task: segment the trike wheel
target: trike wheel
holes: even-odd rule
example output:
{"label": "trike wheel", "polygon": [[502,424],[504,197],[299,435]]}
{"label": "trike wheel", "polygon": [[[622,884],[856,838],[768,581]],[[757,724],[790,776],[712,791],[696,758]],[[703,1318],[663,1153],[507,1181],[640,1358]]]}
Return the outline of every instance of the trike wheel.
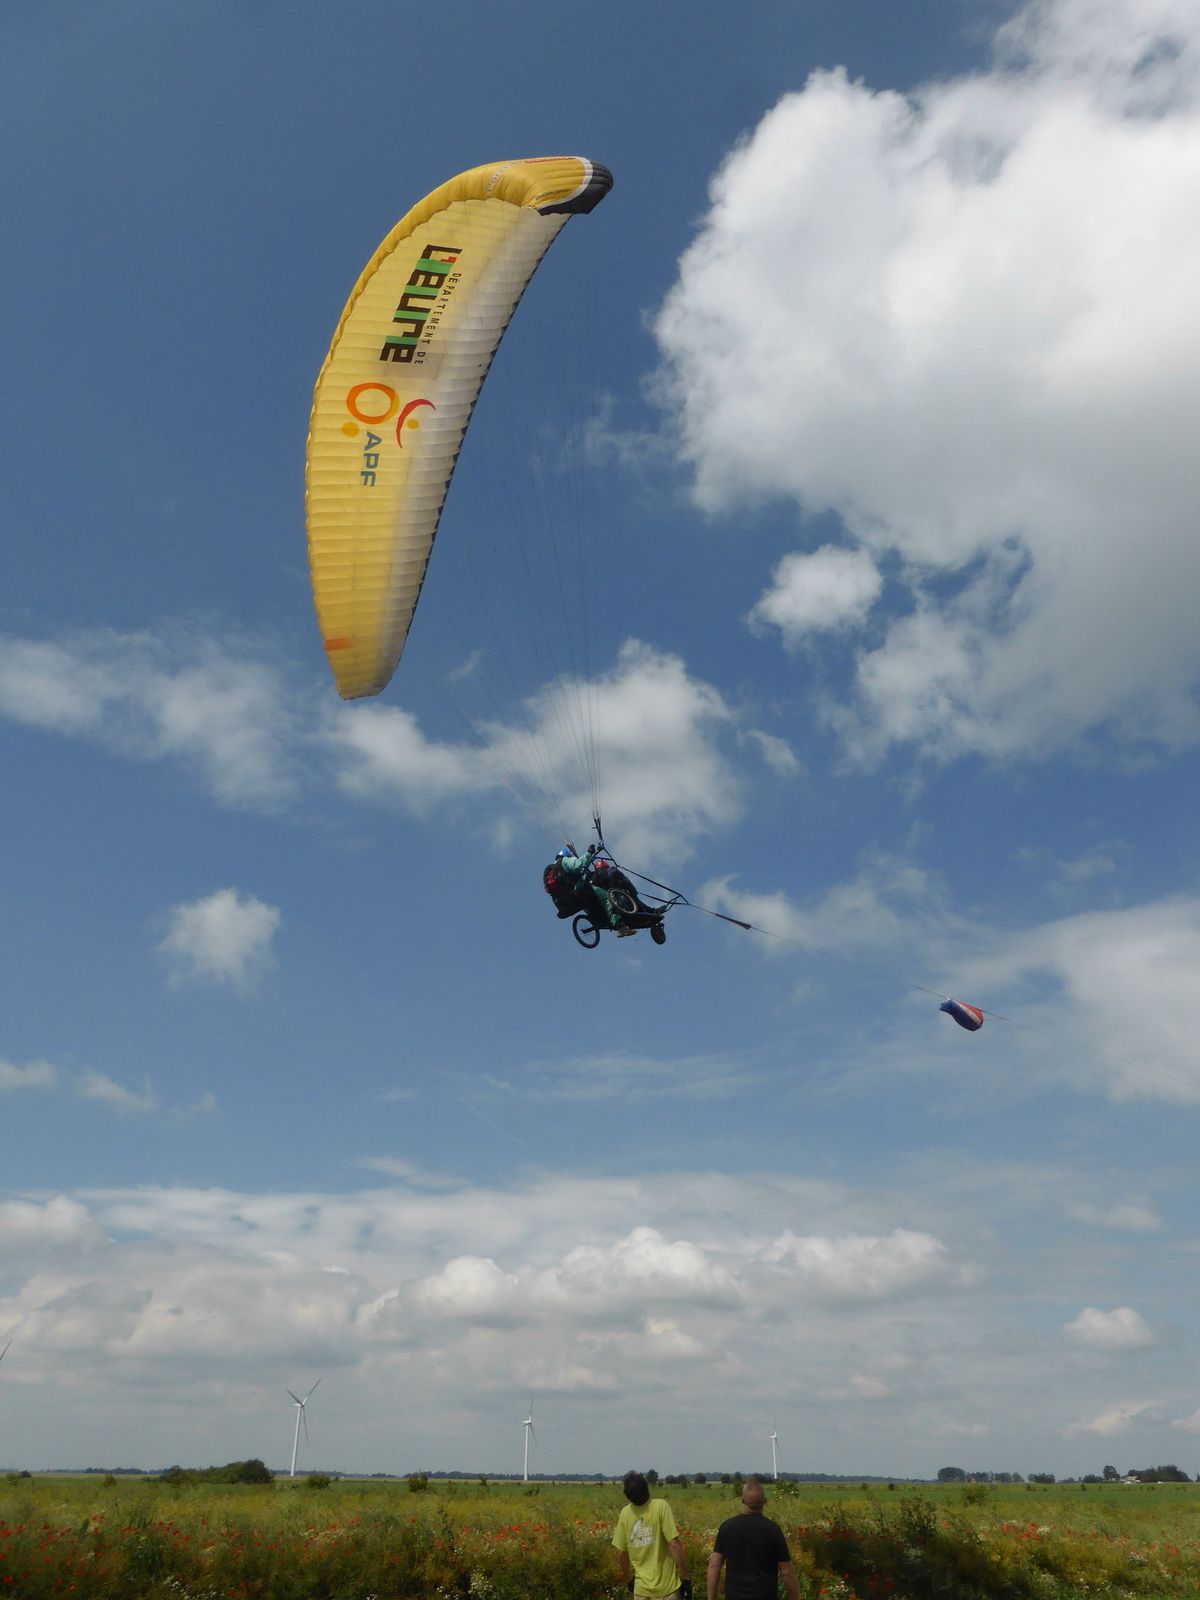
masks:
{"label": "trike wheel", "polygon": [[652,940],[655,944],[662,945],[666,943],[666,932],[661,921],[657,921],[650,927],[650,935]]}
{"label": "trike wheel", "polygon": [[586,914],[580,913],[575,916],[572,924],[572,928],[575,939],[583,947],[587,949],[593,949],[598,945],[600,937],[600,929],[594,925]]}
{"label": "trike wheel", "polygon": [[637,910],[637,904],[633,895],[625,889],[617,888],[609,891],[609,903],[611,908],[617,915],[626,917],[634,915]]}

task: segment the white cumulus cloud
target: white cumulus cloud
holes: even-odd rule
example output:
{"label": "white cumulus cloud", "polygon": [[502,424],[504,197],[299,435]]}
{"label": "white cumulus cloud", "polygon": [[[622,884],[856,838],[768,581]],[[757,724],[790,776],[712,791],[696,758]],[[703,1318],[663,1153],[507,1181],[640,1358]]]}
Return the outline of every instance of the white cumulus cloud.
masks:
{"label": "white cumulus cloud", "polygon": [[1104,1311],[1095,1307],[1086,1307],[1071,1321],[1065,1324],[1063,1330],[1067,1338],[1077,1344],[1094,1349],[1120,1351],[1141,1348],[1154,1343],[1154,1335],[1137,1311],[1130,1306],[1120,1306],[1111,1311]]}
{"label": "white cumulus cloud", "polygon": [[841,1237],[797,1236],[786,1230],[764,1251],[764,1260],[776,1269],[795,1276],[819,1295],[840,1303],[867,1302],[903,1295],[930,1285],[970,1282],[972,1272],[951,1262],[945,1244],[931,1235],[898,1227],[887,1236],[849,1235]]}
{"label": "white cumulus cloud", "polygon": [[554,680],[527,700],[523,721],[481,723],[479,744],[428,739],[413,715],[395,707],[359,707],[329,723],[324,737],[337,755],[339,783],[347,792],[364,797],[395,797],[420,814],[455,797],[506,786],[566,834],[586,826],[594,805],[587,778],[593,764],[604,783],[605,819],[629,853],[651,861],[683,856],[695,838],[735,820],[742,810],[738,783],[716,740],[721,729],[732,723],[733,714],[715,688],[691,676],[681,658],[632,639],[623,644],[612,667],[582,689],[577,679]]}
{"label": "white cumulus cloud", "polygon": [[503,1271],[493,1259],[474,1256],[462,1256],[450,1261],[440,1272],[424,1280],[415,1287],[414,1298],[418,1306],[437,1315],[486,1322],[498,1316],[507,1317],[515,1307],[519,1284],[517,1276]]}
{"label": "white cumulus cloud", "polygon": [[[1072,1011],[1071,1034],[1091,1050],[1090,1067],[1108,1081],[1114,1099],[1147,1098],[1186,1103],[1200,1101],[1200,1065],[1194,1045],[1193,1017],[1200,1002],[1200,899],[1180,896],[1129,909],[1086,913],[1028,929],[997,948],[992,970],[997,981],[1023,972],[1055,976]],[[1028,1021],[1044,1022],[1048,1032],[1062,1031],[1054,1011],[1044,1016],[1029,1014]],[[1150,1218],[1126,1209],[1121,1226],[1146,1226]]]}
{"label": "white cumulus cloud", "polygon": [[688,1240],[669,1240],[651,1226],[639,1226],[610,1245],[584,1244],[570,1251],[556,1270],[541,1282],[542,1292],[553,1298],[561,1296],[571,1302],[624,1300],[636,1304],[682,1301],[694,1304],[728,1304],[738,1299],[738,1289],[727,1267],[711,1260],[703,1248]]}
{"label": "white cumulus cloud", "polygon": [[820,625],[819,601],[845,627],[864,616],[878,563],[886,558],[909,595],[881,634],[860,640],[852,690],[827,711],[855,756],[868,761],[899,740],[943,756],[951,720],[956,751],[1038,754],[1103,728],[1170,749],[1200,738],[1195,690],[1200,664],[1194,597],[1200,585],[1200,495],[1190,421],[1200,407],[1200,203],[1200,42],[1193,0],[1034,0],[998,35],[992,68],[901,95],[824,70],[778,102],[712,179],[709,210],[657,319],[661,384],[699,504],[715,511],[783,497],[807,513],[836,512],[862,566],[825,550],[787,557],[755,613],[791,640]]}
{"label": "white cumulus cloud", "polygon": [[13,1199],[0,1202],[0,1248],[11,1250],[32,1247],[39,1250],[55,1246],[74,1246],[98,1242],[103,1236],[86,1207],[71,1197],[59,1194],[47,1200]]}
{"label": "white cumulus cloud", "polygon": [[[793,1438],[798,1414],[827,1452],[864,1418],[836,1469],[849,1471],[866,1441],[899,1453],[953,1421],[971,1438],[990,1428],[1005,1461],[1022,1440],[1054,1441],[1072,1416],[1077,1431],[1187,1421],[1196,1399],[1186,1351],[1164,1347],[1156,1364],[1157,1399],[1100,1407],[1093,1372],[1064,1341],[1045,1351],[1041,1381],[1029,1384],[1027,1319],[1040,1320],[1049,1280],[1022,1282],[1013,1239],[1035,1219],[1056,1225],[1044,1188],[973,1157],[969,1187],[947,1179],[936,1162],[852,1186],[800,1174],[665,1170],[655,1176],[585,1177],[571,1171],[534,1173],[508,1186],[389,1184],[361,1191],[240,1191],[139,1186],[75,1196],[17,1194],[0,1200],[0,1330],[20,1328],[20,1384],[7,1391],[34,1459],[70,1459],[75,1396],[83,1396],[135,1460],[172,1460],[181,1414],[211,1419],[212,1438],[189,1448],[215,1460],[234,1457],[244,1436],[290,1446],[278,1384],[304,1392],[323,1371],[338,1379],[339,1423],[362,1466],[391,1470],[440,1446],[455,1460],[485,1466],[512,1458],[514,1409],[535,1392],[547,1470],[581,1459],[605,1468],[627,1458],[630,1438],[675,1413],[694,1460],[720,1449],[731,1425],[719,1406],[689,1410],[695,1395],[736,1389],[740,1402]],[[397,1460],[394,1423],[378,1406],[389,1382],[406,1393],[405,1447]],[[898,1225],[897,1215],[942,1219],[944,1227]],[[162,1400],[131,1409],[131,1390]],[[1072,1177],[1058,1170],[1043,1175],[1055,1188]],[[1013,1225],[997,1233],[998,1206]]]}
{"label": "white cumulus cloud", "polygon": [[272,959],[273,942],[281,921],[281,912],[250,894],[242,894],[234,888],[224,888],[195,901],[177,904],[169,911],[167,931],[158,946],[176,982],[194,980],[229,984],[238,989],[252,984]]}
{"label": "white cumulus cloud", "polygon": [[787,645],[795,645],[808,634],[833,630],[863,621],[882,590],[882,579],[873,559],[867,551],[825,546],[810,554],[793,553],[784,557],[775,570],[770,588],[762,595],[750,613],[751,624],[777,626]]}

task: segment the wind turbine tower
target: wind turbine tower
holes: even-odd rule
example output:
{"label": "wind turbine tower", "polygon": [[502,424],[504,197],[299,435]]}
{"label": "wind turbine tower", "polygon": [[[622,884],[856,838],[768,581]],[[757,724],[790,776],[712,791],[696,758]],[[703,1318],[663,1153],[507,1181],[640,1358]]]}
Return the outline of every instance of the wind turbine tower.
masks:
{"label": "wind turbine tower", "polygon": [[777,1455],[777,1442],[778,1438],[777,1427],[774,1426],[769,1436],[772,1446],[772,1472],[774,1481],[778,1479]]}
{"label": "wind turbine tower", "polygon": [[529,1448],[531,1436],[536,1445],[536,1437],[533,1427],[533,1400],[531,1396],[528,1416],[523,1420],[524,1438],[524,1454],[523,1481],[528,1482]]}
{"label": "wind turbine tower", "polygon": [[296,1420],[290,1471],[290,1476],[295,1477],[300,1431],[303,1422],[306,1445],[309,1439],[306,1416],[306,1408],[308,1401],[321,1381],[319,1377],[302,1399],[289,1389],[285,1389],[296,1405]]}

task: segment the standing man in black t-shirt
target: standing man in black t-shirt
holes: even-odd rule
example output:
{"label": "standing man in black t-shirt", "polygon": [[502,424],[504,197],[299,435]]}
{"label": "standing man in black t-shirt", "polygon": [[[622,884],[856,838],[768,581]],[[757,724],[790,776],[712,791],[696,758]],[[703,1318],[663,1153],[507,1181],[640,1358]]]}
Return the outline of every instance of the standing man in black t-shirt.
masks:
{"label": "standing man in black t-shirt", "polygon": [[800,1600],[800,1589],[785,1538],[778,1524],[763,1515],[765,1493],[758,1479],[751,1478],[746,1481],[741,1498],[744,1511],[723,1522],[718,1530],[712,1555],[707,1568],[707,1600],[717,1600],[722,1567],[726,1566],[726,1600],[777,1600],[777,1576],[782,1579],[790,1600]]}

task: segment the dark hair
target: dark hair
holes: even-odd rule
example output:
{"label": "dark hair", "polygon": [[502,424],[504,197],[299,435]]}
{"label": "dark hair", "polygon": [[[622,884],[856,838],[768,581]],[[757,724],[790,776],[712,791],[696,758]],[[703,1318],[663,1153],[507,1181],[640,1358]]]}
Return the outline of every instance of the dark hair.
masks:
{"label": "dark hair", "polygon": [[646,1478],[642,1473],[635,1470],[631,1470],[625,1474],[622,1486],[625,1497],[633,1504],[639,1506],[645,1504],[649,1498],[649,1490]]}

